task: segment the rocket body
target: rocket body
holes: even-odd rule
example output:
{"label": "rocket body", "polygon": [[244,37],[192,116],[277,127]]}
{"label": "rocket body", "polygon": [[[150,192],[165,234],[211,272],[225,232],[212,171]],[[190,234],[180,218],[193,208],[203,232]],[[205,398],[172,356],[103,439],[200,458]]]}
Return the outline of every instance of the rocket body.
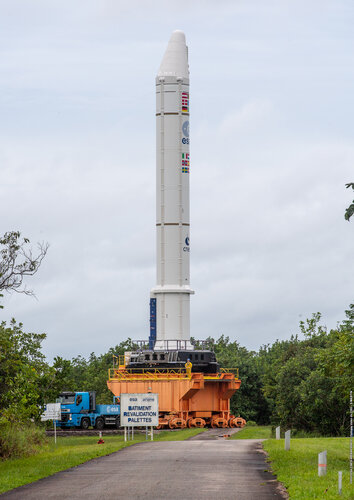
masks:
{"label": "rocket body", "polygon": [[156,235],[157,257],[157,282],[151,293],[156,313],[156,341],[153,349],[193,349],[190,343],[190,295],[194,293],[190,286],[190,225],[189,180],[190,165],[189,142],[189,81],[188,52],[184,33],[176,30],[172,35],[156,78]]}

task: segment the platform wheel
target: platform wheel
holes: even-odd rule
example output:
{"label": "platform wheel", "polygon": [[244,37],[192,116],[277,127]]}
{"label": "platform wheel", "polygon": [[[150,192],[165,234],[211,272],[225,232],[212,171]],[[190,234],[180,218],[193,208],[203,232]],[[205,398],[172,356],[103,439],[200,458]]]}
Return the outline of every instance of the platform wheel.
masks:
{"label": "platform wheel", "polygon": [[168,424],[170,429],[174,429],[175,428],[175,424],[174,419],[170,419]]}
{"label": "platform wheel", "polygon": [[198,428],[204,428],[206,424],[205,420],[201,418],[199,418],[197,417],[194,422],[194,426]]}
{"label": "platform wheel", "polygon": [[179,420],[181,420],[180,424],[180,428],[183,429],[187,427],[187,424],[186,420],[182,419]]}
{"label": "platform wheel", "polygon": [[193,426],[192,424],[194,419],[192,418],[188,418],[186,422],[186,424],[188,428],[192,428]]}
{"label": "platform wheel", "polygon": [[241,428],[245,426],[246,422],[243,418],[239,417],[238,417],[236,418],[235,419],[235,423],[236,427]]}
{"label": "platform wheel", "polygon": [[211,423],[211,427],[215,429],[216,428],[219,426],[217,425],[215,420],[212,420]]}

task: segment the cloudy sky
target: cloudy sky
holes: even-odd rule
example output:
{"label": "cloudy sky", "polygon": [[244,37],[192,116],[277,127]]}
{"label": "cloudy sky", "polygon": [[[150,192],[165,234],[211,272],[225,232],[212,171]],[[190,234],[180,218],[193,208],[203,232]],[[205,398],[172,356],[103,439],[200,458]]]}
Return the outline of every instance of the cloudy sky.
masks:
{"label": "cloudy sky", "polygon": [[343,311],[353,300],[353,257],[354,221],[347,223],[342,215],[353,197],[344,184],[354,180],[354,3],[350,0],[234,0],[175,2],[144,0],[60,0],[0,0],[0,166],[1,232],[18,229],[34,243],[47,240],[51,247],[38,275],[26,282],[35,292],[38,300],[17,294],[5,295],[1,317],[6,320],[14,316],[29,331],[48,333],[44,349],[49,358],[103,352],[126,338],[147,339],[149,331],[148,293],[155,283],[155,76],[172,30],[183,29],[189,46],[191,78],[191,283],[197,294],[191,298],[191,335],[201,339],[223,333],[251,349],[298,332],[298,322],[319,310],[329,328],[345,317]]}

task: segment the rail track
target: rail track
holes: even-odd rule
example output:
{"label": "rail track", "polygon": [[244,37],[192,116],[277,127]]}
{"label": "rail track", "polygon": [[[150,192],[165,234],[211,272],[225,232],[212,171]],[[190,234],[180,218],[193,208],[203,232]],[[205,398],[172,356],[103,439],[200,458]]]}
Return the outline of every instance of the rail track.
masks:
{"label": "rail track", "polygon": [[[79,430],[81,429],[73,430],[65,430],[57,429],[56,433],[58,438],[60,436],[66,437],[71,436],[98,436],[100,431],[96,430],[97,429]],[[124,433],[124,430],[110,429],[104,429],[101,431],[103,436],[104,435],[120,435]],[[46,430],[46,435],[49,436],[54,436],[54,430]]]}
{"label": "rail track", "polygon": [[[56,433],[58,437],[63,436],[61,437],[78,436],[99,436],[99,431],[95,429],[83,430],[78,429],[76,430],[65,430],[57,429]],[[124,429],[104,429],[100,432],[102,432],[102,436],[115,435],[124,435]],[[140,433],[145,434],[146,430],[145,429],[135,429],[133,433]],[[46,430],[46,436],[54,436],[54,430]],[[154,434],[157,434],[161,431],[154,429]],[[168,430],[170,429],[165,429]]]}

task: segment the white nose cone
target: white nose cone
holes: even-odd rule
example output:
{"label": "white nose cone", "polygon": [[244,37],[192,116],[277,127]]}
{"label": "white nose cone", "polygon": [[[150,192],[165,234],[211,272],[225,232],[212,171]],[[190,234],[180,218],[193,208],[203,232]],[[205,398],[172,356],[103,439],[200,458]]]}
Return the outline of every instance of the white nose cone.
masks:
{"label": "white nose cone", "polygon": [[173,76],[179,78],[189,78],[188,53],[188,49],[186,45],[186,41],[185,34],[179,30],[175,30],[172,34],[158,72],[158,77],[165,76]]}

